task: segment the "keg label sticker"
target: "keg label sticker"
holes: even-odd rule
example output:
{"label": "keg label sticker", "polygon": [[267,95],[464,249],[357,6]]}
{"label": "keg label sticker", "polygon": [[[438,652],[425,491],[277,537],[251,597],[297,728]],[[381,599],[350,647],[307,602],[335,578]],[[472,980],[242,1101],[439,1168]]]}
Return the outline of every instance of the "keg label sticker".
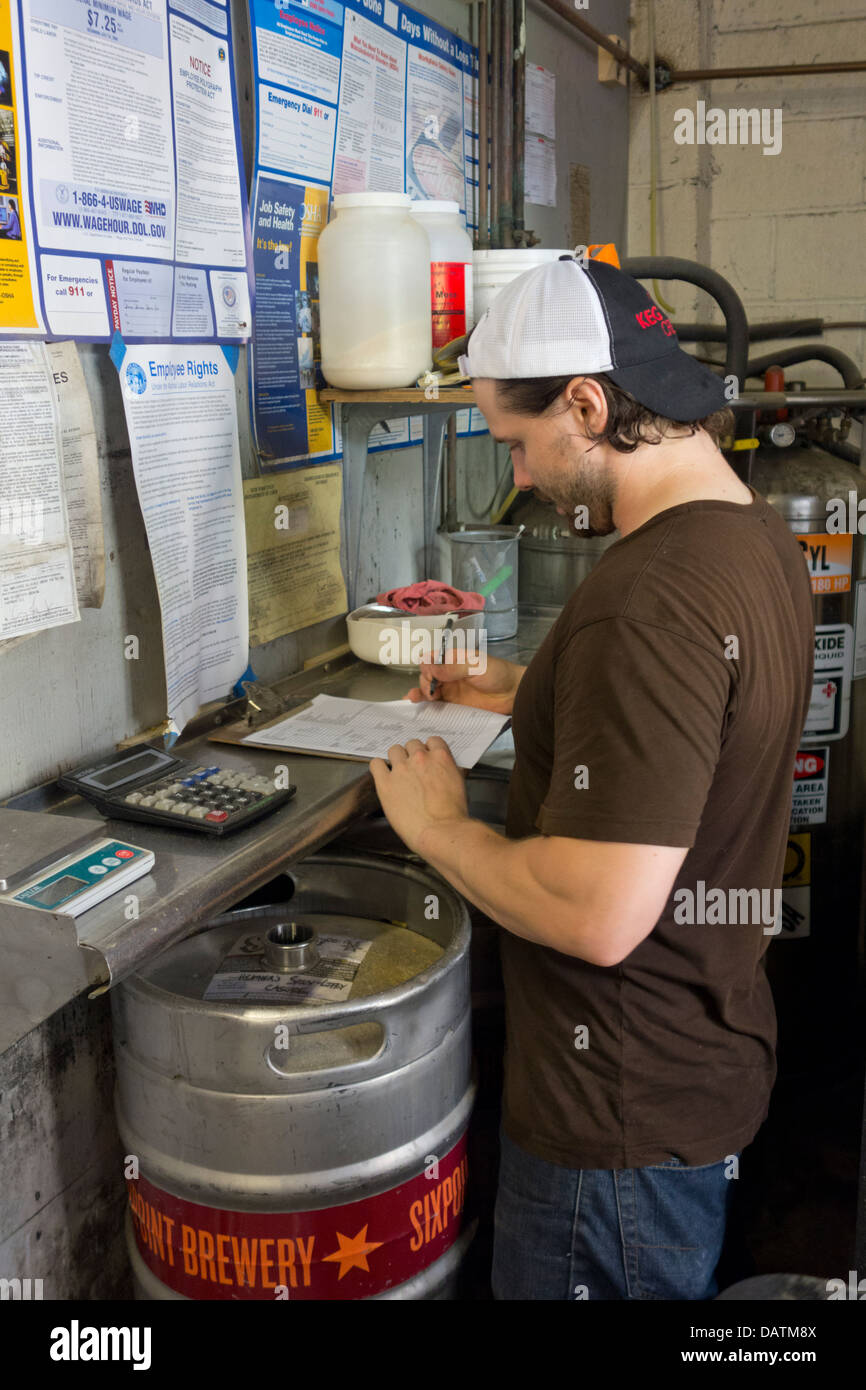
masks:
{"label": "keg label sticker", "polygon": [[321,1003],[347,999],[360,966],[372,944],[371,939],[317,934],[316,943],[319,958],[313,965],[301,971],[285,973],[273,970],[264,953],[264,936],[247,934],[237,940],[221,963],[202,997],[209,1001],[242,1001],[255,1000],[294,1003]]}
{"label": "keg label sticker", "polygon": [[783,872],[782,893],[780,929],[776,939],[781,940],[810,936],[811,833],[789,834]]}
{"label": "keg label sticker", "polygon": [[829,779],[829,765],[830,749],[829,745],[798,750],[795,760],[793,787],[793,798],[790,825],[792,829],[813,824],[822,824],[826,822]]}
{"label": "keg label sticker", "polygon": [[837,594],[850,591],[852,562],[853,538],[851,534],[830,534],[821,532],[817,533],[798,534],[797,539],[804,553],[813,595]]}
{"label": "keg label sticker", "polygon": [[423,1272],[451,1247],[461,1232],[467,1178],[466,1135],[444,1157],[428,1161],[425,1170],[399,1186],[366,1199],[334,1207],[293,1213],[233,1211],[195,1204],[165,1192],[143,1177],[127,1180],[127,1192],[138,1253],[155,1277],[172,1290],[194,1300],[358,1300],[388,1291]]}
{"label": "keg label sticker", "polygon": [[852,624],[839,623],[815,626],[815,653],[812,696],[802,739],[838,740],[848,733],[853,662],[854,635]]}

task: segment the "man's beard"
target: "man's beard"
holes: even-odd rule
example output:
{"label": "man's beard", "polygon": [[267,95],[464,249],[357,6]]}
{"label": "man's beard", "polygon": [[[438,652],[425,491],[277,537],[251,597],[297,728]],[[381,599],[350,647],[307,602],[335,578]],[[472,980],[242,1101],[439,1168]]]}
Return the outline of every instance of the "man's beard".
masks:
{"label": "man's beard", "polygon": [[539,500],[562,508],[564,513],[563,520],[571,534],[584,538],[610,535],[616,528],[613,516],[615,491],[612,479],[595,469],[581,463],[572,478],[557,479],[552,491],[546,492],[537,486],[532,490]]}

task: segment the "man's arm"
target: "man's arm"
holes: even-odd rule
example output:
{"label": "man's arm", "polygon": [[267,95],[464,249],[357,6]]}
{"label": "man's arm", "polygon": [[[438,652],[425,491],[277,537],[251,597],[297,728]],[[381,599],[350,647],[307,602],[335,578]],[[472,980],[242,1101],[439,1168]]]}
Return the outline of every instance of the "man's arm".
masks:
{"label": "man's arm", "polygon": [[417,852],[470,901],[515,935],[600,966],[619,965],[652,930],[660,916],[687,853],[687,848],[585,840],[544,835],[511,841],[477,821],[462,818],[429,824],[418,837]]}

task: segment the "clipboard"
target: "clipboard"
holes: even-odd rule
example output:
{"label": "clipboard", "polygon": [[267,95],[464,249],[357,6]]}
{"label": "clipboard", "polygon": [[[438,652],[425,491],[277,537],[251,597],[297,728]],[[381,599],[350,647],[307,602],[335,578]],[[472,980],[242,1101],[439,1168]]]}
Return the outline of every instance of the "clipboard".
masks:
{"label": "clipboard", "polygon": [[369,764],[370,759],[352,754],[290,747],[284,744],[248,744],[244,742],[248,735],[260,733],[275,725],[284,723],[286,719],[308,707],[313,703],[314,696],[307,699],[299,700],[294,708],[290,706],[277,715],[267,720],[251,725],[243,719],[237,720],[207,735],[207,741],[251,748],[269,748],[273,751],[311,757],[323,757]]}

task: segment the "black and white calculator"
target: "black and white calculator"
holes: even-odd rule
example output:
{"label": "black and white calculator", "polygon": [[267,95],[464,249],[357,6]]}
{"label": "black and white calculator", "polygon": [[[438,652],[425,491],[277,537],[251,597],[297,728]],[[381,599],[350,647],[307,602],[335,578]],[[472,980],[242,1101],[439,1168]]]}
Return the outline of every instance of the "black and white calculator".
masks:
{"label": "black and white calculator", "polygon": [[225,769],[217,765],[195,765],[144,743],[106,756],[97,762],[60,776],[58,784],[92,802],[105,816],[163,825],[168,828],[193,830],[213,835],[224,835],[243,828],[280,807],[295,795],[296,786],[277,787],[274,780],[249,767]]}

